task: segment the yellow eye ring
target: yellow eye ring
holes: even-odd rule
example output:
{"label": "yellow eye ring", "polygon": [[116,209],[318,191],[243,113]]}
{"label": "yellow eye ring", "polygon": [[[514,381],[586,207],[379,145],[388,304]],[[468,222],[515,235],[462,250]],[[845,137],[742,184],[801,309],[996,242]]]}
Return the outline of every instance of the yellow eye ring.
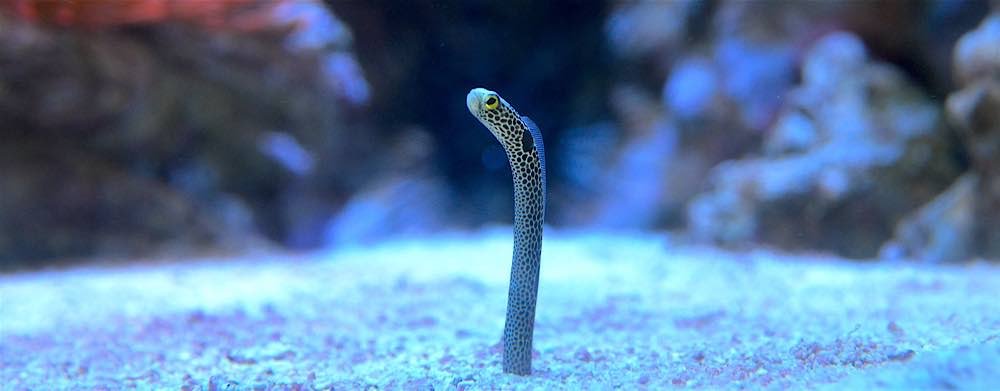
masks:
{"label": "yellow eye ring", "polygon": [[493,110],[499,107],[499,100],[497,96],[493,95],[490,95],[485,101],[485,108],[489,110]]}

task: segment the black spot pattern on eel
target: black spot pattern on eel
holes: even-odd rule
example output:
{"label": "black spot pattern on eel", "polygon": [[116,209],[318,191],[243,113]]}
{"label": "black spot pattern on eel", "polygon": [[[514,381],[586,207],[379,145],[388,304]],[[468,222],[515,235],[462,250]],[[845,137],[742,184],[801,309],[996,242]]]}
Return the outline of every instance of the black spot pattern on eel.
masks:
{"label": "black spot pattern on eel", "polygon": [[543,155],[544,148],[538,132],[532,132],[519,114],[504,100],[500,99],[501,104],[497,108],[490,110],[482,108],[478,112],[472,111],[500,142],[507,154],[513,175],[514,199],[514,234],[513,257],[506,320],[503,336],[503,372],[530,376],[531,369],[533,334],[537,296],[545,203],[545,188]]}

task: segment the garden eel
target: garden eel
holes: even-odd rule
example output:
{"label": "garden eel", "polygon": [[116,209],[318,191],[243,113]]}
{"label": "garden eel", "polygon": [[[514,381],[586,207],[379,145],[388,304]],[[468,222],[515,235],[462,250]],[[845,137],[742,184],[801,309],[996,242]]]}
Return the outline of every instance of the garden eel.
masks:
{"label": "garden eel", "polygon": [[496,93],[482,88],[475,88],[467,94],[467,105],[469,110],[496,138],[506,152],[513,175],[514,201],[514,234],[513,255],[506,318],[503,336],[503,372],[520,375],[531,375],[532,345],[540,262],[546,194],[545,161],[543,142],[538,127],[527,117],[520,116],[513,107]]}

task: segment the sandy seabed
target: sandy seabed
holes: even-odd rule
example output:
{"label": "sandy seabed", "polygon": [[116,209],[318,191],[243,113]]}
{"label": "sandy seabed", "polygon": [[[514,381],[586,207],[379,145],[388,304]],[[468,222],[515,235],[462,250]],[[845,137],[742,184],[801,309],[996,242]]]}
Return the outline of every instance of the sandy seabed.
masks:
{"label": "sandy seabed", "polygon": [[1000,265],[981,263],[953,267],[878,262],[860,263],[826,257],[786,255],[767,250],[732,252],[673,244],[666,236],[557,232],[545,238],[535,340],[534,374],[530,378],[501,374],[499,341],[503,325],[511,251],[509,230],[490,230],[483,233],[446,235],[303,255],[269,255],[220,260],[204,259],[170,263],[97,266],[0,276],[0,388],[5,390],[123,388],[156,389],[609,389],[665,388],[1000,389]]}

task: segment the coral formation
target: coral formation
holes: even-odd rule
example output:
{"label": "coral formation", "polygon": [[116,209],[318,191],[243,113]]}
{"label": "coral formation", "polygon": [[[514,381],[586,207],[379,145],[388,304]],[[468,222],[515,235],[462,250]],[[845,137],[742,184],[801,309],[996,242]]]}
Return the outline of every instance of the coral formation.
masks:
{"label": "coral formation", "polygon": [[[957,260],[972,257],[997,258],[996,109],[1000,94],[996,74],[996,17],[985,0],[918,3],[690,1],[585,2],[569,8],[556,3],[394,3],[244,0],[217,2],[174,0],[123,1],[113,7],[96,1],[0,0],[0,133],[6,147],[22,151],[46,150],[46,163],[39,154],[18,153],[1,161],[11,195],[0,198],[0,267],[31,265],[37,260],[107,254],[147,255],[160,248],[244,248],[243,241],[303,248],[377,241],[395,235],[423,234],[511,221],[510,207],[500,195],[507,186],[503,150],[468,131],[467,113],[453,102],[472,84],[499,85],[512,100],[547,109],[533,116],[550,136],[550,224],[605,229],[691,231],[694,237],[727,244],[760,242],[792,249],[824,250],[861,258],[877,256]],[[79,172],[102,172],[102,187],[131,194],[137,183],[181,206],[183,221],[198,221],[189,233],[181,223],[145,224],[143,207],[90,196],[75,207],[96,212],[83,218],[65,212],[37,220],[27,213],[57,202],[50,188],[23,178],[76,163],[101,167],[51,173],[53,183],[79,183]],[[921,220],[953,210],[944,199],[974,206],[972,227],[918,227]],[[130,221],[128,246],[95,245],[86,232],[99,221],[113,237],[115,220]],[[921,237],[970,233],[970,241]],[[24,232],[50,232],[44,240]]]}
{"label": "coral formation", "polygon": [[996,162],[1000,152],[1000,13],[993,13],[982,21],[979,27],[963,36],[956,45],[953,59],[956,78],[961,88],[948,96],[946,106],[948,117],[971,160],[971,170],[953,183],[947,191],[903,221],[896,227],[896,239],[883,249],[883,255],[902,256],[935,262],[960,260],[970,256],[1000,258],[1000,225],[995,223],[1000,217],[1000,165]]}
{"label": "coral formation", "polygon": [[[368,99],[367,84],[349,49],[351,37],[344,25],[317,2],[189,2],[185,1],[127,2],[110,8],[103,2],[18,1],[0,6],[0,122],[4,148],[19,153],[3,155],[4,197],[0,197],[0,269],[40,260],[91,255],[144,255],[160,249],[242,248],[253,242],[320,242],[323,221],[300,220],[298,208],[309,205],[309,214],[337,208],[366,173],[341,169],[355,163],[370,140],[347,136],[346,115]],[[58,208],[66,198],[74,198],[70,207]],[[302,232],[311,232],[307,238],[292,238]],[[45,179],[21,180],[43,174]],[[51,211],[40,218],[39,209]]]}
{"label": "coral formation", "polygon": [[[711,179],[712,189],[692,201],[689,207],[689,227],[695,236],[723,242],[758,240],[789,246],[808,244],[856,256],[871,256],[888,236],[887,225],[896,220],[910,207],[924,202],[957,174],[957,168],[946,152],[949,146],[935,105],[910,84],[899,71],[888,65],[870,59],[862,42],[853,34],[838,31],[821,38],[806,52],[802,62],[802,83],[787,93],[781,113],[763,140],[763,154],[758,157],[726,162],[713,171]],[[906,194],[898,194],[898,188],[918,189]]]}
{"label": "coral formation", "polygon": [[[971,74],[968,69],[988,69],[989,49],[955,60],[953,65],[941,61],[964,32],[979,22],[987,5],[974,1],[927,5],[919,16],[911,9],[887,2],[800,4],[729,1],[709,4],[694,2],[639,2],[618,4],[609,16],[606,32],[630,77],[637,69],[646,79],[627,77],[609,95],[618,118],[616,151],[604,155],[598,178],[609,196],[574,202],[584,210],[596,210],[587,221],[602,227],[684,227],[695,237],[728,244],[762,242],[794,249],[823,249],[850,256],[868,258],[878,254],[919,258],[918,254],[887,243],[897,222],[940,194],[968,168],[965,149],[977,144],[958,142],[943,115],[941,95],[948,91],[948,72]],[[955,261],[995,253],[964,248],[956,251],[936,251]],[[649,93],[650,75],[663,77],[661,108]],[[983,243],[982,233],[948,227],[939,231],[956,237],[970,231]],[[988,213],[976,213],[976,225],[988,225],[996,219]],[[652,30],[661,35],[656,40],[642,39]],[[996,159],[982,152],[984,167]],[[582,185],[583,194],[600,192]],[[962,248],[963,241],[941,240]],[[644,161],[640,169],[629,161]]]}

